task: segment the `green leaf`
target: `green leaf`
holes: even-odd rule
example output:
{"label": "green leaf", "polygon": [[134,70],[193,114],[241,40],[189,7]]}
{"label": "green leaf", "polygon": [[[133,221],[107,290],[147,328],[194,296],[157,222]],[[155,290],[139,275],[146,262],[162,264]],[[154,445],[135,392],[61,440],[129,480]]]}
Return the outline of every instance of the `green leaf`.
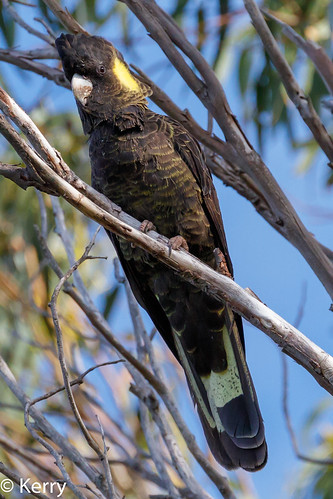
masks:
{"label": "green leaf", "polygon": [[181,24],[185,9],[186,6],[188,2],[188,0],[178,0],[177,4],[172,14],[171,13],[172,16],[177,22]]}
{"label": "green leaf", "polygon": [[229,0],[219,0],[219,11],[220,23],[218,41],[215,58],[214,56],[213,69],[215,70],[219,64],[219,60],[222,54],[222,49],[225,45],[224,43],[229,23],[227,20],[227,15],[229,11]]}
{"label": "green leaf", "polygon": [[110,290],[106,297],[104,306],[103,315],[106,319],[108,319],[111,313],[120,289],[119,285],[117,284]]}
{"label": "green leaf", "polygon": [[333,185],[333,173],[329,175],[327,181],[327,186],[330,187]]}
{"label": "green leaf", "polygon": [[238,71],[240,90],[243,97],[245,93],[248,88],[249,79],[253,56],[253,52],[249,49],[245,49],[241,54],[241,55],[239,60]]}
{"label": "green leaf", "polygon": [[197,50],[201,50],[206,38],[206,28],[205,17],[205,13],[204,8],[200,7],[197,12],[197,23],[198,21],[197,28],[197,34],[198,32],[197,39]]}
{"label": "green leaf", "polygon": [[95,0],[85,0],[85,3],[87,15],[89,22],[98,22],[99,19],[98,18],[96,12],[96,5]]}
{"label": "green leaf", "polygon": [[13,20],[10,16],[8,16],[5,10],[1,7],[0,10],[0,25],[1,31],[2,31],[6,41],[8,47],[13,47],[15,38],[15,31],[16,33],[15,26],[16,26]]}

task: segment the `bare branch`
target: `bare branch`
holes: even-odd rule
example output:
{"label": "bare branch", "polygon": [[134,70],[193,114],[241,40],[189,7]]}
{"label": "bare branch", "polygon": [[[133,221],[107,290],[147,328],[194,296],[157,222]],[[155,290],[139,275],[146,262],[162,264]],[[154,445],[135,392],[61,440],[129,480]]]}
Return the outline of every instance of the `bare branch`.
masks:
{"label": "bare branch", "polygon": [[53,39],[54,41],[57,36],[56,34],[45,20],[41,18],[34,18],[34,20],[42,24],[52,39]]}
{"label": "bare branch", "polygon": [[[75,263],[75,257],[70,235],[66,227],[64,214],[59,201],[56,197],[51,199],[52,204],[53,212],[56,224],[56,231],[61,239],[66,252],[67,256],[70,266],[73,266]],[[91,301],[90,295],[87,291],[80,274],[77,269],[73,274],[74,283],[77,288],[81,294],[87,302]],[[94,238],[95,239],[98,232],[100,228],[98,228]]]}
{"label": "bare branch", "polygon": [[10,4],[8,0],[2,0],[4,8],[7,10],[10,15],[15,21],[18,24],[25,29],[28,33],[32,34],[41,39],[45,41],[49,44],[54,44],[54,39],[48,35],[46,35],[33,28],[20,17],[14,8]]}
{"label": "bare branch", "polygon": [[68,10],[61,7],[60,3],[56,0],[43,0],[43,1],[60,21],[68,31],[75,34],[79,33],[83,33],[88,34],[88,33],[71,15]]}
{"label": "bare branch", "polygon": [[[63,454],[69,458],[88,477],[97,487],[101,487],[99,474],[80,454],[75,447],[72,446],[67,439],[57,432],[41,413],[34,407],[30,408],[31,402],[17,382],[13,374],[2,357],[0,355],[0,375],[8,387],[24,408],[27,422],[31,431],[36,434],[36,440],[40,441],[40,437],[29,421],[28,413],[34,419],[35,423],[45,436],[58,446]],[[59,463],[62,467],[61,457],[57,452],[54,456]],[[67,471],[64,470],[66,476]],[[64,469],[60,468],[62,472]],[[43,442],[41,442],[44,447]]]}
{"label": "bare branch", "polygon": [[317,459],[313,457],[310,457],[300,452],[296,436],[292,424],[289,411],[288,396],[288,369],[287,358],[283,355],[281,356],[283,371],[283,411],[286,422],[287,429],[289,434],[294,452],[297,457],[302,460],[314,464],[325,466],[333,465],[333,459]]}
{"label": "bare branch", "polygon": [[25,190],[29,187],[33,186],[39,189],[39,190],[43,190],[44,184],[35,179],[31,178],[26,167],[9,164],[7,164],[0,162],[0,174],[16,183],[18,186]]}
{"label": "bare branch", "polygon": [[[105,462],[104,452],[100,449],[99,445],[87,429],[78,409],[72,391],[64,351],[63,339],[56,305],[59,294],[63,286],[79,266],[82,263],[88,259],[94,258],[89,256],[90,251],[94,244],[95,238],[93,238],[78,261],[76,261],[66,274],[61,279],[55,288],[51,298],[50,305],[52,316],[57,338],[58,356],[63,377],[65,387],[72,411],[80,428],[82,433],[88,444],[95,452],[104,466]],[[114,491],[112,480],[107,480],[105,493],[108,499],[113,499],[117,496]],[[105,478],[107,479],[108,475],[106,473]]]}
{"label": "bare branch", "polygon": [[52,46],[48,46],[50,47],[45,47],[37,49],[22,50],[18,50],[10,48],[0,48],[0,58],[7,55],[7,56],[12,58],[12,63],[16,65],[16,60],[22,59],[29,60],[42,59],[40,60],[46,59],[48,60],[53,59],[57,59],[59,58],[57,50]]}
{"label": "bare branch", "polygon": [[13,49],[0,49],[0,60],[14,65],[22,69],[27,70],[40,75],[54,82],[58,85],[69,89],[70,86],[63,72],[58,69],[49,66],[34,60],[28,55],[26,58],[20,50],[20,52]]}
{"label": "bare branch", "polygon": [[[90,368],[83,373],[79,375],[75,380],[70,381],[70,386],[80,385],[82,384],[85,377],[86,376],[90,373],[99,368],[105,366],[117,364],[125,361],[121,359],[114,361],[110,361],[99,364]],[[59,393],[65,390],[66,390],[66,388],[64,384],[63,386],[62,386],[47,393],[39,397],[32,400],[30,404],[30,407],[41,401],[46,400]]]}
{"label": "bare branch", "polygon": [[54,148],[52,148],[44,136],[32,120],[26,120],[26,114],[6,92],[0,88],[0,106],[5,115],[9,117],[22,131],[25,134],[32,145],[46,162],[51,162],[55,167],[57,172],[62,175],[70,170],[59,154]]}
{"label": "bare branch", "polygon": [[108,449],[106,445],[104,429],[101,423],[100,419],[98,415],[96,415],[100,429],[101,434],[103,443],[103,457],[102,462],[104,470],[105,476],[106,481],[108,485],[108,489],[110,492],[110,497],[111,499],[116,497],[116,490],[115,490],[111,474],[110,466],[109,465],[107,455]]}
{"label": "bare branch", "polygon": [[310,40],[306,40],[294,30],[294,29],[265,9],[260,9],[264,16],[278,23],[282,28],[282,32],[287,38],[293,42],[306,53],[307,56],[311,59],[324,82],[329,92],[333,95],[333,64],[331,58],[326,53],[324,49],[319,45]]}
{"label": "bare branch", "polygon": [[280,76],[289,97],[295,105],[304,121],[312,132],[313,136],[321,148],[325,153],[330,161],[329,166],[333,169],[333,142],[326,129],[320,119],[311,102],[310,98],[306,96],[301,88],[298,84],[289,65],[279,48],[277,43],[269,29],[261,12],[254,0],[244,0],[244,4],[252,20],[254,26],[261,39],[264,46]]}

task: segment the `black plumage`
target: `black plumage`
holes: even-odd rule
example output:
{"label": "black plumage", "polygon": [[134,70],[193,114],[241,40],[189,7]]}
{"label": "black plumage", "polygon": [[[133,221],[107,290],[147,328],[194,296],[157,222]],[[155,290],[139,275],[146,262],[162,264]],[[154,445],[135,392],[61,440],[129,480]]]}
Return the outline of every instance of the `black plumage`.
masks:
{"label": "black plumage", "polygon": [[[216,247],[224,254],[228,273],[233,273],[216,193],[199,144],[179,122],[148,110],[146,98],[151,94],[150,88],[132,76],[120,53],[104,38],[81,35],[61,35],[56,42],[66,76],[72,85],[84,131],[90,138],[90,153],[93,186],[144,224],[149,219],[158,231],[171,239],[174,247],[180,244],[187,245],[191,252],[212,267],[216,267]],[[249,471],[259,470],[266,463],[267,453],[263,423],[255,391],[245,359],[242,320],[228,306],[186,282],[175,272],[141,249],[134,247],[125,240],[109,233],[136,298],[147,311],[167,344],[182,365],[210,447],[216,459],[227,469],[241,467]]]}

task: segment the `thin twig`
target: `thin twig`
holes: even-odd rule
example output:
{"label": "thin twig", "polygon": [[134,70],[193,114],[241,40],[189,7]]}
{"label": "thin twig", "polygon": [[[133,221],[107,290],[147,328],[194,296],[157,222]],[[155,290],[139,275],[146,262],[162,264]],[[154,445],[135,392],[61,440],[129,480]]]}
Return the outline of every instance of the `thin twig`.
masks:
{"label": "thin twig", "polygon": [[[66,226],[64,213],[61,206],[58,198],[52,197],[51,199],[53,211],[54,219],[55,217],[56,226],[55,230],[58,234],[61,239],[66,252],[69,263],[72,267],[75,263],[75,257],[72,243],[71,238]],[[84,284],[78,269],[73,274],[74,283],[77,288],[87,302],[91,301],[91,298]],[[98,227],[94,236],[94,241],[99,231],[100,227]]]}
{"label": "thin twig", "polygon": [[333,465],[333,459],[317,459],[306,455],[301,452],[299,448],[296,435],[292,424],[290,415],[289,411],[288,394],[288,369],[287,358],[283,355],[281,355],[283,375],[283,412],[294,453],[300,459],[304,461],[319,465],[326,466]]}
{"label": "thin twig", "polygon": [[25,423],[28,430],[38,442],[40,442],[51,454],[55,459],[58,466],[63,476],[65,481],[71,490],[81,499],[85,499],[84,497],[72,482],[62,462],[62,456],[44,439],[39,435],[30,421],[30,414],[42,432],[53,442],[61,448],[63,453],[69,457],[78,466],[91,478],[93,482],[98,484],[98,480],[92,467],[88,464],[71,444],[55,430],[39,411],[34,407],[30,408],[31,403],[29,399],[18,384],[13,374],[4,360],[0,355],[0,375],[15,396],[21,403],[24,408],[24,413]]}
{"label": "thin twig", "polygon": [[57,0],[43,0],[43,1],[60,21],[68,31],[75,34],[79,33],[83,33],[88,34],[88,33],[73,17],[66,8],[64,9]]}
{"label": "thin twig", "polygon": [[44,19],[35,17],[34,20],[42,24],[42,25],[46,30],[50,37],[50,39],[51,37],[54,41],[57,36],[50,26],[49,25]]}
{"label": "thin twig", "polygon": [[49,36],[44,34],[33,28],[21,18],[17,12],[10,4],[8,0],[2,0],[3,5],[15,22],[25,29],[28,33],[32,34],[41,39],[45,41],[50,45],[54,44],[54,40]]}
{"label": "thin twig", "polygon": [[108,490],[110,491],[110,495],[111,499],[116,497],[116,493],[113,482],[111,472],[110,466],[108,460],[107,454],[109,449],[106,445],[106,443],[104,429],[101,423],[100,419],[98,415],[96,415],[97,420],[99,425],[103,443],[103,456],[102,463],[104,470],[105,474],[105,478],[108,485]]}
{"label": "thin twig", "polygon": [[[72,387],[76,385],[81,385],[86,375],[95,370],[105,366],[114,365],[125,361],[121,359],[114,361],[110,361],[95,365],[87,370],[83,373],[79,375],[76,379],[70,381],[70,386]],[[46,400],[63,391],[67,389],[64,385],[56,389],[52,390],[45,394],[32,400],[29,406],[32,406],[41,401]]]}
{"label": "thin twig", "polygon": [[[71,387],[64,351],[63,338],[59,322],[59,318],[57,310],[57,300],[60,292],[63,286],[72,275],[75,270],[85,261],[93,258],[89,254],[95,242],[95,235],[91,241],[87,246],[82,256],[78,259],[61,279],[55,288],[51,298],[50,305],[53,321],[55,328],[57,339],[58,356],[67,395],[73,413],[82,433],[88,444],[98,456],[103,463],[104,460],[104,455],[97,442],[87,429],[76,404]],[[112,499],[115,497],[112,488],[111,490],[107,482],[106,495],[108,499]]]}

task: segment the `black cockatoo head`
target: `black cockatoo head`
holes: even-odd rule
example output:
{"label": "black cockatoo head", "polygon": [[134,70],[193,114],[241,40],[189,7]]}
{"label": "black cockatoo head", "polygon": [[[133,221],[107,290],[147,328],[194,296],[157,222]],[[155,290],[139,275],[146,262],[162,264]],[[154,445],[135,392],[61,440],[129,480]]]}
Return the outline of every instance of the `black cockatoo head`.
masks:
{"label": "black cockatoo head", "polygon": [[109,42],[100,37],[81,34],[76,35],[62,34],[55,41],[63,66],[66,77],[70,81],[84,127],[85,133],[89,133],[90,122],[108,119],[120,111],[132,105],[145,104],[145,98],[152,93],[151,89],[132,75],[120,52]]}

